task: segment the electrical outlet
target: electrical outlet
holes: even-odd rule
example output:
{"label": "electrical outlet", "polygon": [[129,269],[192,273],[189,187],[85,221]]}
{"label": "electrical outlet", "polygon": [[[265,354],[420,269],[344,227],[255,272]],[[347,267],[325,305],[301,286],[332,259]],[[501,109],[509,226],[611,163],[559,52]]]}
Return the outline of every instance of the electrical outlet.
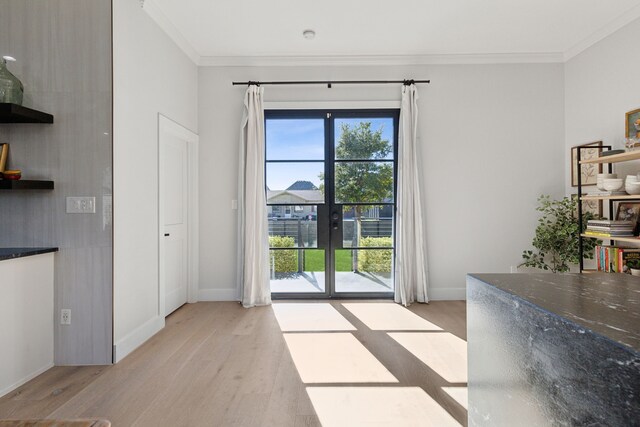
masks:
{"label": "electrical outlet", "polygon": [[61,318],[60,323],[63,325],[70,325],[71,323],[71,309],[62,309],[61,312]]}
{"label": "electrical outlet", "polygon": [[92,214],[96,212],[96,206],[95,197],[66,197],[66,213],[92,213]]}

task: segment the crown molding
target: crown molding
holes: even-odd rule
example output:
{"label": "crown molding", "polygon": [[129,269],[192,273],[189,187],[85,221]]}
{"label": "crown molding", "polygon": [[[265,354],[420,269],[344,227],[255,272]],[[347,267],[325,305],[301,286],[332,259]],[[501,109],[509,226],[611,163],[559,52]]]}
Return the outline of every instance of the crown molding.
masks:
{"label": "crown molding", "polygon": [[586,38],[576,44],[563,53],[563,61],[565,62],[578,55],[584,51],[602,40],[640,17],[640,5],[633,8],[598,30]]}
{"label": "crown molding", "polygon": [[146,12],[167,35],[189,58],[193,63],[197,65],[199,64],[200,56],[195,49],[165,14],[157,4],[155,0],[140,0],[142,9]]}
{"label": "crown molding", "polygon": [[449,54],[427,55],[394,55],[346,56],[201,56],[198,65],[203,66],[227,67],[240,66],[383,66],[416,65],[459,64],[506,64],[529,63],[556,63],[563,62],[563,53],[511,53],[507,54]]}
{"label": "crown molding", "polygon": [[578,55],[587,49],[640,17],[640,5],[631,9],[564,52],[528,53],[459,54],[396,55],[355,55],[333,56],[329,55],[321,56],[299,55],[263,56],[202,56],[197,51],[165,14],[157,4],[156,0],[139,0],[142,8],[170,38],[189,58],[196,65],[206,67],[222,67],[263,66],[267,67],[288,66],[385,66],[418,65],[490,64],[563,63]]}

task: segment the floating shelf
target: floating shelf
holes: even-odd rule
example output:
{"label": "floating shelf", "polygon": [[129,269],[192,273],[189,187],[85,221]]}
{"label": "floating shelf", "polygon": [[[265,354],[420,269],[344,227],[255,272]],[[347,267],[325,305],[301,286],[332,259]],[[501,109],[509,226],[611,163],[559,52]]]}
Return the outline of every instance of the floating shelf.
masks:
{"label": "floating shelf", "polygon": [[635,243],[640,243],[640,237],[614,237],[594,236],[585,234],[581,234],[581,236],[585,238],[589,238],[601,240],[612,240],[620,242]]}
{"label": "floating shelf", "polygon": [[595,200],[640,200],[640,195],[631,195],[625,194],[627,195],[608,195],[604,196],[592,195],[583,195],[580,199],[584,201]]}
{"label": "floating shelf", "polygon": [[50,124],[54,122],[54,118],[53,115],[32,109],[20,105],[9,103],[0,103],[0,123],[41,123]]}
{"label": "floating shelf", "polygon": [[585,160],[581,160],[580,164],[606,163],[615,163],[627,161],[640,159],[640,149],[636,150],[614,155],[600,157],[593,159]]}
{"label": "floating shelf", "polygon": [[54,189],[54,181],[36,180],[12,180],[4,179],[0,181],[0,190],[50,190]]}

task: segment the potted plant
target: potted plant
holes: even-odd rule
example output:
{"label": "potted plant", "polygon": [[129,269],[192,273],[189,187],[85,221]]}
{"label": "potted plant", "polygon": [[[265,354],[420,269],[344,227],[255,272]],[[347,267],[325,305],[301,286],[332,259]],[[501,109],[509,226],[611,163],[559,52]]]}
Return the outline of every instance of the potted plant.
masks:
{"label": "potted plant", "polygon": [[[518,266],[533,267],[557,273],[570,271],[571,265],[579,264],[579,233],[584,232],[588,220],[596,218],[593,214],[588,212],[582,214],[582,231],[580,229],[577,211],[578,198],[570,198],[566,197],[561,200],[553,200],[547,194],[539,197],[537,210],[542,213],[535,231],[535,236],[532,243],[534,250],[524,250],[522,256],[524,261]],[[583,256],[588,259],[593,259],[595,246],[600,242],[594,239],[586,239],[583,243]]]}
{"label": "potted plant", "polygon": [[631,275],[638,276],[640,276],[640,259],[632,259],[627,261],[627,267],[630,269]]}

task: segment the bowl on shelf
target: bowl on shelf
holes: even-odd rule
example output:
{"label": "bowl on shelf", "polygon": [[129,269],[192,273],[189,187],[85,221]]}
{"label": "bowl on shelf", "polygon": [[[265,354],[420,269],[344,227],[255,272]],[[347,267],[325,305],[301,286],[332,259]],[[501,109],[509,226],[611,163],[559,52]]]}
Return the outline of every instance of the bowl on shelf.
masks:
{"label": "bowl on shelf", "polygon": [[21,178],[21,170],[5,170],[4,172],[0,173],[0,178],[1,178],[9,180],[20,180]]}
{"label": "bowl on shelf", "polygon": [[617,178],[617,174],[613,173],[609,174],[610,173],[600,173],[598,174],[597,175],[597,180],[596,187],[600,190],[605,190],[604,185],[604,180],[607,179],[615,179]]}
{"label": "bowl on shelf", "polygon": [[640,195],[640,182],[626,182],[625,185],[625,190],[628,194],[633,195]]}
{"label": "bowl on shelf", "polygon": [[616,191],[620,190],[623,186],[624,184],[622,179],[615,178],[615,179],[611,178],[609,179],[604,179],[603,182],[603,186],[604,190],[609,191]]}

